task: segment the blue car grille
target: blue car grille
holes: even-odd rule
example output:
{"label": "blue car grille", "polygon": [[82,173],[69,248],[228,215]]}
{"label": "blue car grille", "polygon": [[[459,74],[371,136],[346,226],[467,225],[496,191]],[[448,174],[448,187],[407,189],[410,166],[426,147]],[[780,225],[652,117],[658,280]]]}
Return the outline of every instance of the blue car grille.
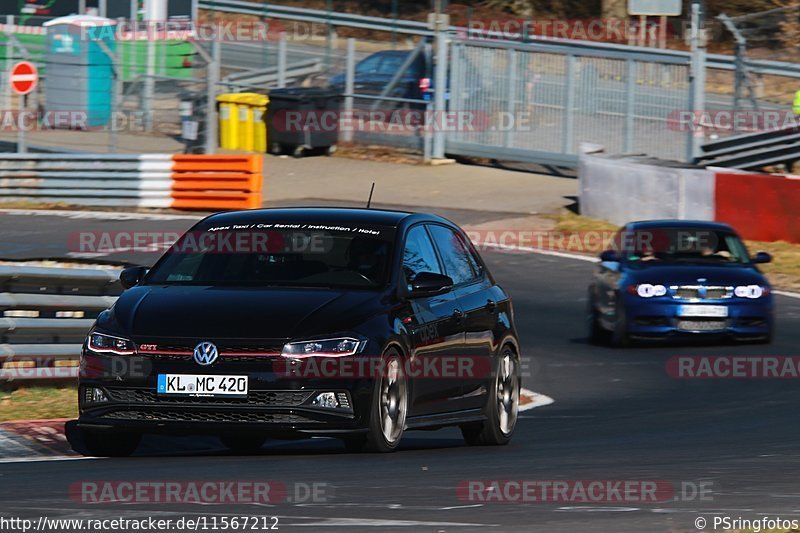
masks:
{"label": "blue car grille", "polygon": [[671,293],[674,299],[687,300],[719,300],[728,299],[733,296],[733,288],[722,286],[705,286],[693,285],[689,286],[686,285],[682,286],[670,286]]}

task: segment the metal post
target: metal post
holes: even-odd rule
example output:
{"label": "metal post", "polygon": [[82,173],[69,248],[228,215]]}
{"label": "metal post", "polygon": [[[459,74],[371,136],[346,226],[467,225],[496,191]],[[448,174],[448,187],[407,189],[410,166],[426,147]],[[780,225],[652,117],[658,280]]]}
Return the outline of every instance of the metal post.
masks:
{"label": "metal post", "polygon": [[79,0],[78,8],[78,12],[81,16],[82,15],[86,14],[86,0]]}
{"label": "metal post", "polygon": [[347,38],[346,61],[345,94],[349,96],[344,97],[344,116],[350,125],[342,131],[342,140],[345,142],[351,142],[353,139],[352,125],[355,123],[352,119],[353,115],[353,110],[354,98],[351,96],[354,92],[355,78],[355,38]]}
{"label": "metal post", "polygon": [[396,27],[398,16],[398,0],[392,0],[391,8],[392,18],[392,35],[391,37],[392,49],[396,49],[396,42],[397,36]]}
{"label": "metal post", "polygon": [[634,119],[635,110],[636,64],[633,59],[626,59],[626,110],[624,128],[624,138],[623,153],[633,153],[633,148],[634,128],[635,124]]}
{"label": "metal post", "polygon": [[220,77],[221,45],[220,39],[214,38],[212,44],[212,54],[207,67],[207,100],[206,123],[205,154],[212,154],[216,152],[218,132],[216,110],[216,92]]}
{"label": "metal post", "polygon": [[147,20],[146,25],[147,30],[146,35],[146,68],[143,92],[143,98],[142,105],[144,113],[144,127],[146,132],[151,132],[153,125],[153,103],[155,88],[155,59],[156,55],[155,44],[156,37],[155,32],[156,25],[155,21]]}
{"label": "metal post", "polygon": [[138,0],[130,0],[130,22],[134,22],[138,20]]}
{"label": "metal post", "polygon": [[[25,135],[25,127],[21,126],[17,128],[18,132],[17,153],[27,153],[27,145]],[[19,111],[19,115],[20,117],[19,122],[21,125],[24,121],[21,118],[27,106],[27,95],[18,97]]]}
{"label": "metal post", "polygon": [[3,80],[4,110],[10,110],[12,103],[12,91],[10,83],[10,75],[9,75],[14,55],[14,44],[11,37],[12,33],[11,29],[14,23],[14,15],[6,15],[6,25],[5,66],[3,76]]}
{"label": "metal post", "polygon": [[576,73],[576,66],[577,62],[575,55],[568,55],[566,69],[566,89],[564,114],[562,118],[563,123],[562,153],[573,153],[573,139],[574,135],[573,131],[574,121],[575,91],[575,85],[574,80]]}
{"label": "metal post", "polygon": [[115,119],[115,115],[117,112],[117,106],[122,102],[121,73],[118,57],[103,40],[95,40],[96,44],[107,57],[111,64],[113,80],[113,86],[111,96],[111,122],[109,125],[109,153],[117,153],[118,138],[117,127]]}
{"label": "metal post", "polygon": [[[434,121],[442,119],[446,110],[446,101],[445,94],[447,90],[447,53],[448,39],[443,27],[441,14],[438,8],[438,0],[435,0],[437,5],[436,20],[436,61],[434,77]],[[435,159],[443,159],[445,152],[445,133],[441,128],[437,128],[433,135],[433,150],[432,157]]]}
{"label": "metal post", "polygon": [[327,22],[326,50],[325,53],[324,64],[326,69],[331,66],[332,49],[334,36],[334,30],[330,20],[333,9],[333,0],[326,0]]}
{"label": "metal post", "polygon": [[700,155],[704,136],[699,123],[705,108],[705,68],[706,58],[703,5],[701,0],[692,0],[691,13],[691,48],[692,52],[690,70],[690,109],[693,113],[693,119],[688,132],[686,160],[691,162]]}
{"label": "metal post", "polygon": [[98,15],[101,17],[107,17],[107,0],[99,0],[98,5]]}
{"label": "metal post", "polygon": [[279,35],[277,62],[277,86],[283,89],[286,85],[286,76],[287,54],[287,39],[286,32],[281,32]]}
{"label": "metal post", "polygon": [[[506,107],[510,120],[514,123],[515,119],[514,114],[516,95],[517,72],[516,71],[516,50],[509,48],[507,54],[507,72],[508,86]],[[503,124],[505,128],[503,139],[503,147],[510,147],[511,133],[510,128],[506,127],[509,124]]]}

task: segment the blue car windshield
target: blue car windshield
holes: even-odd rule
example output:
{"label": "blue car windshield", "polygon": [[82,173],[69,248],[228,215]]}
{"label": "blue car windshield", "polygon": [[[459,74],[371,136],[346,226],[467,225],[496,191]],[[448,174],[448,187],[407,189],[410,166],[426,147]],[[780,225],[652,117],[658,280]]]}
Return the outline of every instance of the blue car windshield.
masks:
{"label": "blue car windshield", "polygon": [[695,228],[678,228],[664,227],[642,229],[619,234],[617,245],[627,263],[637,267],[689,265],[704,264],[729,265],[740,265],[749,264],[750,260],[745,245],[737,235],[731,232],[711,229]]}

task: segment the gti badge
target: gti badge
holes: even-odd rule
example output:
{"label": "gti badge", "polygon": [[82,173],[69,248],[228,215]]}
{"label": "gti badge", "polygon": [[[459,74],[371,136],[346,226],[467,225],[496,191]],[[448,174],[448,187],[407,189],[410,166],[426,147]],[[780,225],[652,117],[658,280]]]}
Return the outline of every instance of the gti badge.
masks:
{"label": "gti badge", "polygon": [[200,365],[206,366],[215,362],[219,355],[217,347],[213,343],[206,341],[200,343],[194,348],[193,355],[194,360]]}

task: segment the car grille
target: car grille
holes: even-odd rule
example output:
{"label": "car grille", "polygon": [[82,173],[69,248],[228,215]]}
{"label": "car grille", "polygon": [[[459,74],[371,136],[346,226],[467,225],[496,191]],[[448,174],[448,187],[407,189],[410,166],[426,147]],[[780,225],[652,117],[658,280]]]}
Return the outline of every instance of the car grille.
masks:
{"label": "car grille", "polygon": [[146,389],[126,388],[108,388],[107,391],[113,401],[124,403],[153,404],[196,405],[206,405],[210,404],[225,405],[241,405],[271,407],[288,407],[301,405],[309,399],[313,393],[312,391],[249,391],[247,398],[226,398],[192,397],[157,395],[155,391]]}
{"label": "car grille", "polygon": [[103,414],[100,418],[123,420],[150,421],[181,422],[249,422],[295,424],[320,423],[319,421],[298,415],[282,413],[268,413],[256,410],[248,411],[219,411],[205,410],[177,411],[159,410],[149,411],[124,409]]}
{"label": "car grille", "polygon": [[[251,344],[229,343],[220,342],[215,343],[219,351],[220,358],[230,362],[243,361],[262,361],[266,358],[279,356],[283,347],[283,341],[268,341],[267,343]],[[146,339],[137,339],[137,343],[140,347],[138,355],[159,359],[174,360],[186,360],[192,358],[194,349],[198,342],[152,342]],[[142,350],[141,345],[156,345],[156,350]]]}
{"label": "car grille", "polygon": [[718,300],[731,298],[734,294],[730,288],[721,286],[676,286],[678,287],[671,287],[674,299],[691,300]]}
{"label": "car grille", "polygon": [[684,331],[714,331],[723,330],[728,327],[728,321],[720,319],[713,319],[709,320],[677,320],[677,329]]}

